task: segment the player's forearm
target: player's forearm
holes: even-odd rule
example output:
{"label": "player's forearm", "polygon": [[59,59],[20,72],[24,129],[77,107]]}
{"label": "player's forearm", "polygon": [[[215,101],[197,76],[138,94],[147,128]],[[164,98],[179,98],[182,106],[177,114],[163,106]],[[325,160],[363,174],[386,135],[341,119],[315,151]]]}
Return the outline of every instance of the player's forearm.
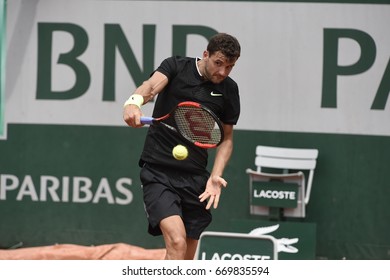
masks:
{"label": "player's forearm", "polygon": [[168,81],[167,77],[161,73],[159,72],[155,72],[150,79],[149,79],[145,81],[135,90],[134,94],[138,94],[142,96],[144,100],[144,104],[145,104],[152,99],[167,85]]}
{"label": "player's forearm", "polygon": [[232,139],[226,139],[228,140],[224,140],[218,148],[215,159],[211,175],[221,176],[222,177],[224,170],[230,159],[233,149],[233,143]]}
{"label": "player's forearm", "polygon": [[142,96],[144,101],[142,105],[146,104],[148,102],[158,93],[153,87],[153,86],[149,80],[145,81],[144,81],[142,85],[141,85],[135,90],[133,94],[137,94]]}

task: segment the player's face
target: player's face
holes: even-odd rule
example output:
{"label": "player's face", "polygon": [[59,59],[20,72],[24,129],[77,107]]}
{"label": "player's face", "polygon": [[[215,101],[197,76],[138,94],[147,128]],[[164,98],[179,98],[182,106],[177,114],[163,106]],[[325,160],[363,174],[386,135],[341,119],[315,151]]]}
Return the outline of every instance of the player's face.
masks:
{"label": "player's face", "polygon": [[212,82],[217,84],[222,82],[230,73],[235,64],[236,60],[232,61],[230,61],[219,51],[209,56],[209,54],[206,50],[203,55],[203,59],[205,60],[205,68],[204,75],[206,79]]}

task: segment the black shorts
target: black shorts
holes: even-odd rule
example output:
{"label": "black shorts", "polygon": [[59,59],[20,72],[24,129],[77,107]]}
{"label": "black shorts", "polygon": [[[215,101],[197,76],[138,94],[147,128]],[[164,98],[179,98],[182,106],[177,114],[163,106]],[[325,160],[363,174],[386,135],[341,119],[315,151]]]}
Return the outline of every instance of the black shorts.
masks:
{"label": "black shorts", "polygon": [[148,233],[155,236],[162,234],[159,225],[161,220],[170,216],[177,215],[181,216],[185,226],[187,237],[194,239],[199,239],[200,235],[210,223],[212,219],[210,211],[205,209],[207,202],[200,202],[198,196],[204,192],[209,175],[206,171],[204,175],[198,175],[154,165],[146,164],[141,169],[140,177],[142,184],[145,210],[149,223]]}

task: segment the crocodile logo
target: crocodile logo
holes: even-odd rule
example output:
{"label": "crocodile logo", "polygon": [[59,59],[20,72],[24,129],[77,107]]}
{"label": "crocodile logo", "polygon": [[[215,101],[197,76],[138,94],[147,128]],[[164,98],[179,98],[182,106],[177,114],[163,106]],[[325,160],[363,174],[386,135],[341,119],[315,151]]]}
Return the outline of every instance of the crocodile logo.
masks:
{"label": "crocodile logo", "polygon": [[[299,249],[291,245],[296,244],[297,244],[299,240],[299,238],[279,238],[281,239],[277,239],[277,251],[279,252],[292,253],[298,253]],[[249,232],[249,235],[256,236],[260,236],[264,235],[269,234],[275,231],[279,228],[279,224],[274,225],[266,227],[259,227],[254,229]]]}

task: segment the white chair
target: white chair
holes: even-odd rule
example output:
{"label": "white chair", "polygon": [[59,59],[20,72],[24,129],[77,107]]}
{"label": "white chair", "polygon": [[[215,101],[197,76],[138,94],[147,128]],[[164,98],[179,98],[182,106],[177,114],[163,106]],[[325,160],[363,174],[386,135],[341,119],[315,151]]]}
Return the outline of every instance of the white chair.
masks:
{"label": "white chair", "polygon": [[[249,168],[245,171],[249,176],[250,198],[250,213],[254,215],[271,216],[271,210],[276,209],[281,211],[280,215],[284,217],[295,217],[304,218],[306,215],[305,207],[309,202],[318,153],[318,149],[291,148],[277,147],[260,145],[256,147],[256,157],[255,159],[256,171]],[[255,182],[270,182],[277,181],[285,183],[294,184],[298,184],[296,200],[296,207],[288,208],[265,206],[253,204],[254,196],[254,190],[253,186]],[[305,179],[308,174],[307,185]]]}

